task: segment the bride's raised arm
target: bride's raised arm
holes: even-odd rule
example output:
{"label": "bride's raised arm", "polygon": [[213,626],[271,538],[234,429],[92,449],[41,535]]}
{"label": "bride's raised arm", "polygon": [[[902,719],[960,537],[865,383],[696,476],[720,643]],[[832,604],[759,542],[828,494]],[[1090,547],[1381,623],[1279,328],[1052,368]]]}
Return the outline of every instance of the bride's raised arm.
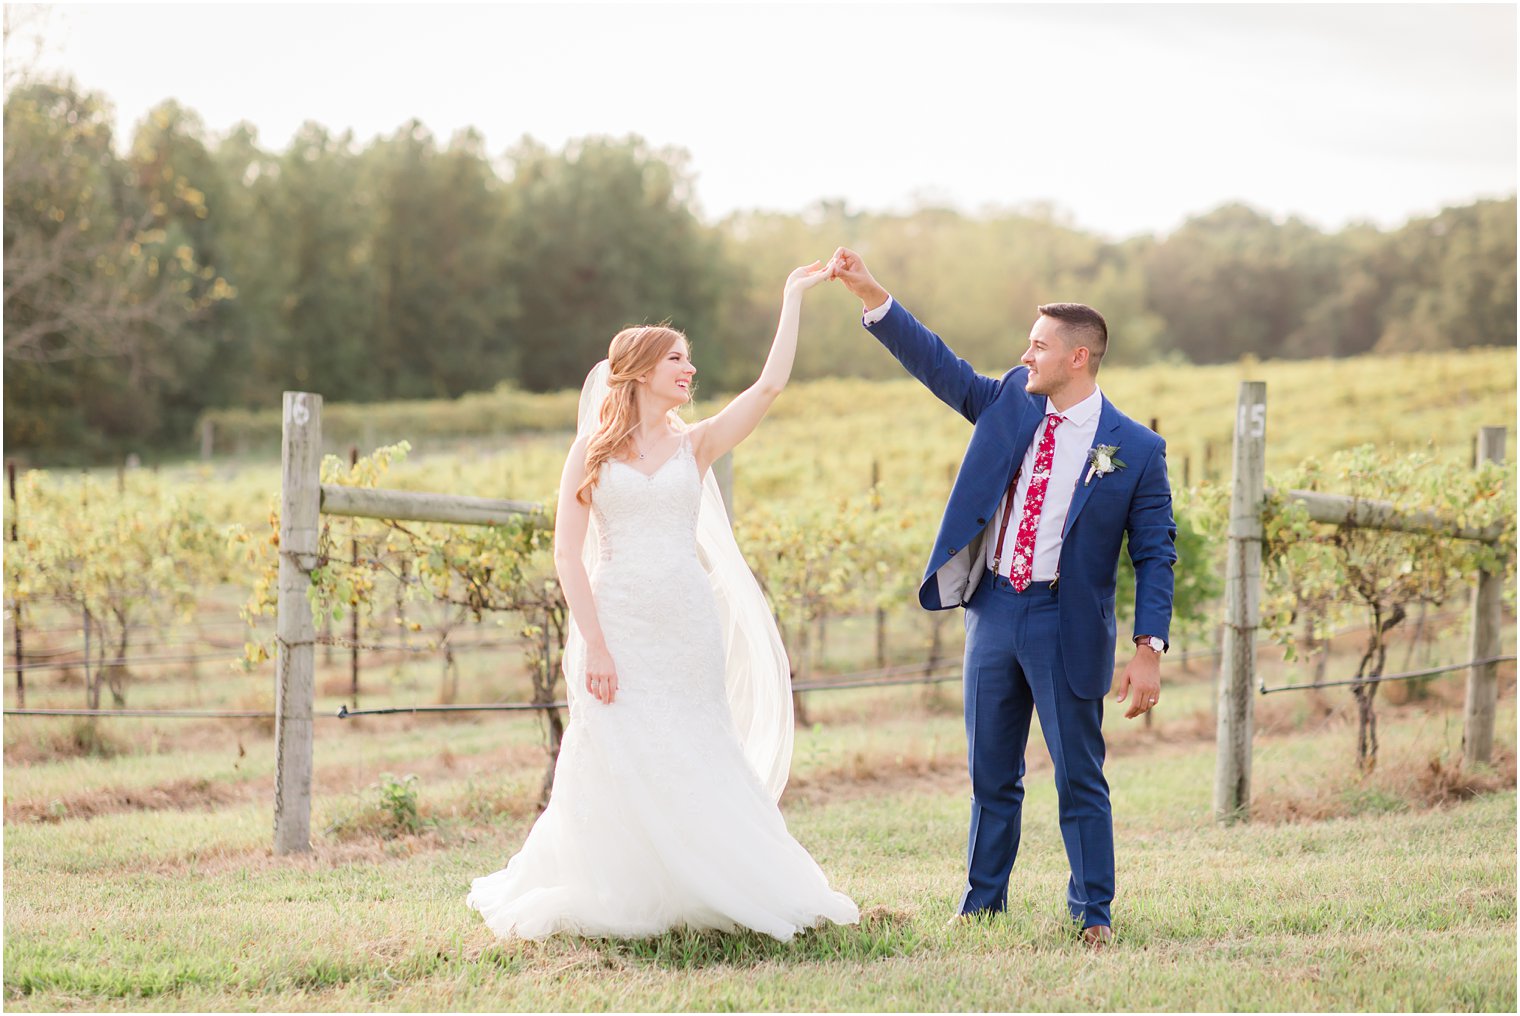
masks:
{"label": "bride's raised arm", "polygon": [[807,290],[829,278],[828,268],[816,260],[812,265],[796,268],[786,281],[779,322],[770,352],[758,380],[737,396],[716,415],[693,426],[690,433],[699,471],[705,473],[711,464],[750,435],[788,382],[795,357],[803,295]]}

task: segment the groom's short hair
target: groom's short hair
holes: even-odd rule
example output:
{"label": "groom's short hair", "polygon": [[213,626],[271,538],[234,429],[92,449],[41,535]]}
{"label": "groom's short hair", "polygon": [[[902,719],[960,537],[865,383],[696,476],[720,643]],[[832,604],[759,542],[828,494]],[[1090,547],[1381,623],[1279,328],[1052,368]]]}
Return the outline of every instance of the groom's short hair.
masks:
{"label": "groom's short hair", "polygon": [[1091,307],[1078,303],[1053,303],[1038,306],[1038,310],[1041,315],[1052,317],[1062,322],[1062,335],[1072,347],[1085,346],[1090,351],[1090,370],[1095,374],[1107,347],[1107,331],[1106,322],[1102,315]]}

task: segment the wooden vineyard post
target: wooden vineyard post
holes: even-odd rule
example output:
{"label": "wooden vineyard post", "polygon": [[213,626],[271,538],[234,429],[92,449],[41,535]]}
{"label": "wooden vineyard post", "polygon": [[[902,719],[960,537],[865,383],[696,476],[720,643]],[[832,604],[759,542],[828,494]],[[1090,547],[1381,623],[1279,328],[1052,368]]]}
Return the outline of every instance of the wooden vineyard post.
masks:
{"label": "wooden vineyard post", "polygon": [[1218,701],[1216,776],[1214,792],[1214,816],[1217,822],[1229,823],[1249,819],[1255,641],[1259,610],[1262,525],[1265,479],[1266,382],[1242,381],[1238,398],[1233,457],[1233,481],[1227,553],[1226,610]]}
{"label": "wooden vineyard post", "polygon": [[274,849],[277,856],[310,850],[310,810],[313,767],[314,642],[315,630],[307,591],[317,559],[320,511],[321,395],[301,392],[284,392],[282,421],[282,472],[277,613],[275,826]]}
{"label": "wooden vineyard post", "polygon": [[[351,626],[350,639],[351,699],[354,710],[359,708],[360,670],[360,638],[359,609],[357,605],[353,605],[350,613]],[[356,537],[351,542],[351,566],[356,569],[359,563],[359,544]],[[358,457],[358,446],[351,446],[349,458],[351,469],[357,465]]]}
{"label": "wooden vineyard post", "polygon": [[[1491,763],[1497,690],[1497,663],[1474,665],[1469,671],[1464,711],[1463,742],[1464,766]],[[1501,600],[1503,580],[1502,566],[1499,573],[1483,570],[1478,573],[1474,595],[1470,660],[1486,660],[1501,655]],[[1484,462],[1504,462],[1505,427],[1482,427],[1477,437],[1476,465],[1481,467]]]}

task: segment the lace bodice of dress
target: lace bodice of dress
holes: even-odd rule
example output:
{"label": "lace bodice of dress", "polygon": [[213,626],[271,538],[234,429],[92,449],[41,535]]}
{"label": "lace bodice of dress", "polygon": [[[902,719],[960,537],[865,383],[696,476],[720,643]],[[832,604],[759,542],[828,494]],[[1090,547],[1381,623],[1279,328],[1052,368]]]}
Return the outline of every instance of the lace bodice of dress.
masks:
{"label": "lace bodice of dress", "polygon": [[649,476],[626,462],[606,462],[591,498],[597,528],[600,568],[642,569],[652,578],[668,568],[675,558],[696,559],[695,533],[701,502],[701,486],[689,437],[683,434],[675,452]]}

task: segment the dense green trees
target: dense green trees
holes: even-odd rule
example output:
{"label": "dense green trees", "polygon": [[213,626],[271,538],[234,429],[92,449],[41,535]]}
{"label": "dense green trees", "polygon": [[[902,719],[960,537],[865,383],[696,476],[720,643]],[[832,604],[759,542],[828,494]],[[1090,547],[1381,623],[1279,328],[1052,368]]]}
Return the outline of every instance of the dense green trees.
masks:
{"label": "dense green trees", "polygon": [[588,138],[554,154],[528,139],[507,155],[514,173],[508,189],[509,215],[500,241],[519,286],[519,306],[513,322],[518,356],[518,380],[533,391],[579,385],[592,364],[605,356],[610,337],[624,325],[669,321],[674,326],[703,338],[714,330],[726,271],[719,260],[716,234],[692,213],[691,179],[682,151],[652,149],[639,139]]}
{"label": "dense green trees", "polygon": [[[1076,299],[1098,306],[1111,320],[1111,363],[1142,363],[1169,356],[1203,363],[1255,357],[1299,357],[1515,343],[1516,204],[1513,198],[1449,209],[1388,232],[1357,225],[1333,234],[1234,204],[1197,216],[1167,237],[1110,242],[1077,229],[1044,209],[971,215],[928,205],[905,215],[871,215],[828,200],[797,214],[743,213],[710,224],[697,215],[686,153],[631,138],[582,138],[555,152],[527,138],[496,158],[473,131],[441,144],[417,121],[364,145],[307,123],[282,152],[266,151],[247,125],[213,137],[194,113],[168,101],[149,113],[127,144],[111,136],[108,103],[65,82],[24,82],[10,89],[5,102],[4,433],[8,450],[47,463],[83,461],[132,450],[191,448],[196,417],[211,406],[268,406],[287,387],[352,401],[457,395],[507,382],[536,392],[576,385],[620,326],[666,319],[691,334],[703,384],[723,390],[748,382],[763,361],[786,271],[847,244],[861,251],[885,284],[980,369],[997,373],[1015,361],[1039,302]],[[809,310],[798,375],[897,376],[898,367],[860,332],[848,293],[825,290]]]}
{"label": "dense green trees", "polygon": [[4,364],[5,434],[7,445],[41,449],[71,448],[86,456],[103,448],[113,434],[156,435],[164,431],[165,416],[198,364],[206,333],[189,327],[219,295],[215,270],[202,262],[185,224],[204,212],[204,196],[173,166],[156,162],[153,147],[161,140],[157,113],[143,129],[143,144],[124,159],[116,155],[105,102],[65,85],[35,84],[18,87],[7,97],[4,113]]}

